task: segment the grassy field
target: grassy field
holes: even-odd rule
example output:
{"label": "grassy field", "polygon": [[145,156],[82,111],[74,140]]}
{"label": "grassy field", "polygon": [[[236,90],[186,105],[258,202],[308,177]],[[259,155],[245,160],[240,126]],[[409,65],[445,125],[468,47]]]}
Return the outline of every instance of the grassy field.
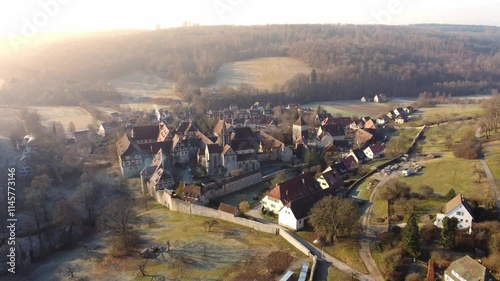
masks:
{"label": "grassy field", "polygon": [[265,57],[250,60],[228,63],[219,68],[216,74],[216,78],[217,84],[230,86],[231,87],[236,87],[243,83],[250,84],[257,88],[271,90],[276,87],[281,86],[289,79],[295,75],[301,73],[309,75],[312,69],[304,63],[296,59],[285,57]]}
{"label": "grassy field", "polygon": [[[148,280],[166,278],[165,280],[197,280],[202,277],[206,280],[242,280],[243,276],[257,276],[258,280],[272,280],[278,277],[268,273],[266,258],[271,251],[285,251],[293,257],[294,261],[289,268],[298,273],[303,262],[310,260],[278,235],[264,233],[220,220],[209,232],[205,223],[209,218],[194,216],[171,211],[155,201],[151,200],[148,204],[148,208],[138,207],[139,218],[134,227],[138,232],[140,239],[139,244],[130,256],[122,258],[114,258],[108,255],[108,244],[104,238],[98,237],[86,242],[93,248],[98,245],[96,249],[86,253],[81,247],[63,252],[58,253],[45,264],[40,265],[41,270],[35,271],[38,280],[56,280],[61,273],[66,274],[68,267],[73,269],[78,280]],[[158,254],[154,254],[148,259],[141,259],[138,254],[141,249],[158,243],[162,249]],[[138,267],[145,263],[146,276],[142,277],[138,275]],[[163,250],[168,240],[171,246],[169,251]],[[136,185],[139,180],[128,180],[129,185]]]}
{"label": "grassy field", "polygon": [[451,144],[453,145],[460,141],[466,132],[471,131],[475,131],[476,123],[473,119],[469,121],[463,121],[446,123],[439,126],[434,125],[428,128],[426,134],[426,138],[422,146],[422,153],[437,153],[445,151],[449,151],[453,148],[446,147],[446,141],[449,136],[452,140]]}
{"label": "grassy field", "polygon": [[350,276],[346,273],[340,270],[333,266],[331,266],[328,271],[328,281],[350,280],[356,280],[355,277],[351,276]]}
{"label": "grassy field", "polygon": [[[326,246],[323,248],[324,252],[342,261],[348,265],[360,271],[360,272],[367,273],[367,270],[364,264],[359,255],[359,245],[357,241],[349,239],[340,239],[335,242],[333,246]],[[316,233],[312,231],[298,231],[297,234],[312,243],[314,240],[318,238]]]}
{"label": "grassy field", "polygon": [[402,126],[420,126],[426,123],[430,123],[463,117],[476,117],[482,114],[482,110],[480,106],[475,104],[471,105],[453,104],[444,104],[442,105],[437,105],[436,107],[428,108],[419,108],[418,112],[414,113],[410,120],[416,120],[414,121],[402,124]]}
{"label": "grassy field", "polygon": [[375,119],[379,116],[385,113],[389,110],[389,103],[374,103],[370,102],[364,103],[358,100],[350,100],[348,101],[341,101],[321,102],[317,102],[305,104],[304,103],[303,107],[316,109],[318,105],[321,105],[326,111],[335,115],[339,114],[343,116],[352,117],[350,116],[356,115],[360,117],[365,116],[370,116]]}
{"label": "grassy field", "polygon": [[75,124],[76,130],[83,130],[87,129],[87,125],[93,123],[93,117],[88,112],[81,108],[77,106],[47,106],[45,107],[30,107],[30,109],[36,110],[40,115],[42,120],[42,124],[46,125],[50,125],[53,121],[61,122],[66,129],[70,121]]}
{"label": "grassy field", "polygon": [[425,167],[422,171],[409,177],[402,177],[399,179],[411,185],[414,191],[418,191],[419,186],[425,184],[431,186],[437,194],[444,195],[452,188],[458,193],[463,193],[465,197],[481,199],[482,196],[488,188],[488,184],[485,178],[479,185],[473,181],[477,178],[473,174],[473,164],[481,165],[478,160],[467,160],[455,158],[451,153],[443,153],[443,157],[424,161],[417,162]]}
{"label": "grassy field", "polygon": [[484,142],[483,147],[485,154],[485,159],[497,183],[500,182],[500,141],[492,141],[494,142],[485,143]]}
{"label": "grassy field", "polygon": [[177,99],[174,89],[175,85],[172,81],[165,79],[154,73],[144,70],[134,72],[111,81],[111,84],[116,88],[117,92],[121,94],[123,98],[131,100],[137,99],[143,97],[156,98],[154,97],[165,98],[165,97]]}

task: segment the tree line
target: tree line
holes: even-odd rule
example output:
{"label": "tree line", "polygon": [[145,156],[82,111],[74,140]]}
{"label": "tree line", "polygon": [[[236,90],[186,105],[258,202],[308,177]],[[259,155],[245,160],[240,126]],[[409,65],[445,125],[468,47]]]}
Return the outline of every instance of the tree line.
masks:
{"label": "tree line", "polygon": [[[283,85],[271,91],[276,97],[262,90],[251,89],[252,93],[270,102],[285,101],[302,102],[360,98],[362,96],[383,93],[389,96],[415,96],[424,91],[451,93],[455,96],[486,93],[500,86],[500,29],[495,27],[482,27],[471,30],[463,27],[425,25],[413,26],[302,25],[271,25],[267,26],[197,26],[150,31],[135,31],[99,34],[65,41],[36,49],[8,60],[0,66],[0,75],[6,82],[0,93],[12,103],[29,101],[36,104],[76,104],[80,101],[96,102],[118,99],[116,94],[106,81],[139,69],[154,77],[175,81],[177,94],[185,96],[193,89],[209,85],[214,82],[217,69],[227,62],[272,56],[286,56],[296,58],[315,68],[313,75],[298,74]],[[248,89],[235,89],[237,91],[225,90],[224,98],[234,102],[244,96]]]}

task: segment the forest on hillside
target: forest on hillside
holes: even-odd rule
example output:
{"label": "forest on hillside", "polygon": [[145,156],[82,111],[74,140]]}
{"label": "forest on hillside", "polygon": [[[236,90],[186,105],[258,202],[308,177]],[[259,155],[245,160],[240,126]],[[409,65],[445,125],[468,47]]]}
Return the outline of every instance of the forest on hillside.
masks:
{"label": "forest on hillside", "polygon": [[217,69],[224,63],[260,57],[275,56],[287,56],[296,58],[314,67],[317,73],[313,82],[309,75],[296,75],[274,92],[275,96],[246,84],[234,89],[220,89],[220,93],[225,97],[225,102],[250,102],[249,93],[270,102],[302,102],[347,99],[355,99],[384,92],[387,96],[415,96],[424,91],[446,93],[455,96],[470,94],[488,94],[491,89],[500,88],[500,28],[483,26],[418,25],[408,26],[305,25],[270,25],[266,26],[198,26],[149,31],[107,32],[43,46],[11,58],[0,65],[0,77],[6,81],[0,93],[3,103],[22,103],[62,105],[118,100],[118,95],[109,84],[109,80],[137,70],[147,70],[164,79],[175,81],[177,94],[190,101],[198,93],[197,89],[213,83]]}

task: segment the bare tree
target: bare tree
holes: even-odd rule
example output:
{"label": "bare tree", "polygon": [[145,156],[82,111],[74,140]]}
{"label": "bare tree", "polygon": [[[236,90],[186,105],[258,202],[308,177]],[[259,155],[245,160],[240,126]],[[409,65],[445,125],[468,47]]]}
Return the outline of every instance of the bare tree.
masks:
{"label": "bare tree", "polygon": [[37,192],[38,196],[39,204],[42,209],[43,213],[44,221],[48,221],[47,207],[48,197],[48,193],[51,182],[51,180],[49,176],[45,173],[41,175],[35,176],[31,182],[29,189],[35,190]]}
{"label": "bare tree", "polygon": [[63,199],[56,202],[54,211],[53,222],[57,225],[61,227],[66,234],[66,229],[68,230],[66,240],[69,246],[72,242],[72,235],[73,227],[79,225],[81,221],[75,208],[73,203],[67,199]]}
{"label": "bare tree", "polygon": [[130,249],[134,244],[136,242],[137,236],[133,229],[132,222],[137,216],[134,210],[134,204],[131,199],[124,197],[122,198],[111,201],[105,209],[100,217],[100,224],[104,229],[109,231],[110,236],[116,246],[120,248],[120,253],[124,255],[128,254]]}
{"label": "bare tree", "polygon": [[208,227],[208,232],[210,232],[212,227],[218,225],[218,221],[216,220],[209,220],[205,221],[205,223]]}
{"label": "bare tree", "polygon": [[88,219],[92,227],[94,227],[96,222],[96,216],[95,214],[96,210],[97,192],[96,188],[93,183],[89,182],[83,182],[77,189],[76,194],[77,202],[79,203],[80,207],[84,209],[87,215],[87,219]]}

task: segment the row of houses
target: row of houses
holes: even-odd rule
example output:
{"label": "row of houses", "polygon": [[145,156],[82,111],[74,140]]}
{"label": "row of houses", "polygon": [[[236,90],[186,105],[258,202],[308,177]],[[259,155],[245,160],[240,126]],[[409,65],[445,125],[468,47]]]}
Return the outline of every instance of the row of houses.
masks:
{"label": "row of houses", "polygon": [[123,177],[137,176],[142,168],[150,163],[154,155],[161,148],[164,154],[168,155],[173,164],[199,163],[209,176],[221,174],[225,175],[234,170],[239,169],[247,172],[259,169],[261,161],[273,160],[288,162],[292,159],[292,150],[283,143],[266,133],[261,131],[254,132],[250,127],[236,128],[223,120],[219,120],[211,137],[205,136],[199,129],[198,125],[194,122],[181,122],[177,129],[171,130],[161,121],[159,125],[141,126],[134,127],[117,142],[117,149]]}

